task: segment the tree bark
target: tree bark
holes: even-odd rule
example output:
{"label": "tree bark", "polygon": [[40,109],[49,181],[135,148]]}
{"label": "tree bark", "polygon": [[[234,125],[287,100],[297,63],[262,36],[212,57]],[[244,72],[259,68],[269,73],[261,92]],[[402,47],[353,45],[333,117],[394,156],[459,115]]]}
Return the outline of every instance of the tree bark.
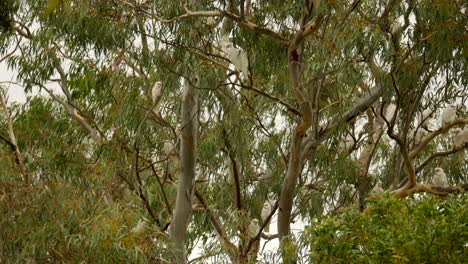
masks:
{"label": "tree bark", "polygon": [[10,140],[6,142],[8,142],[13,146],[15,153],[16,158],[16,162],[20,168],[23,179],[27,185],[29,182],[29,174],[27,169],[24,163],[24,160],[20,150],[18,146],[16,138],[13,127],[13,122],[11,118],[11,116],[6,104],[6,101],[1,93],[2,92],[0,89],[0,103],[2,107],[8,127],[8,133]]}
{"label": "tree bark", "polygon": [[176,263],[181,264],[187,263],[184,243],[188,225],[192,212],[192,203],[194,192],[195,169],[197,136],[198,124],[197,112],[198,96],[195,87],[185,78],[183,82],[184,88],[184,92],[182,100],[181,122],[182,126],[180,142],[180,176],[178,182],[177,197],[170,232],[170,237],[174,245],[176,252]]}

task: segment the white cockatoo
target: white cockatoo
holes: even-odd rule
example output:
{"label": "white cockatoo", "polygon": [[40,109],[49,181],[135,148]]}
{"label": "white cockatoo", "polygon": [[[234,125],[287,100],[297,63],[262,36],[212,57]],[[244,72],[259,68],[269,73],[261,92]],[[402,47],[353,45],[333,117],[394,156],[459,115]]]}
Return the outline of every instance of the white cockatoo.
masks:
{"label": "white cockatoo", "polygon": [[[267,217],[270,215],[272,207],[270,201],[267,199],[264,204],[262,209],[261,216],[262,222],[265,222]],[[270,221],[267,221],[269,222],[265,225],[264,230],[265,232],[269,232]]]}
{"label": "white cockatoo", "polygon": [[343,184],[340,186],[340,190],[346,198],[350,199],[353,203],[353,204],[357,205],[359,204],[358,193],[356,189],[353,185],[349,184]]}
{"label": "white cockatoo", "polygon": [[398,17],[397,19],[396,19],[392,22],[390,26],[390,30],[391,34],[395,34],[399,32],[402,27],[403,26]]}
{"label": "white cockatoo", "polygon": [[420,116],[420,126],[425,129],[427,130],[429,129],[430,121],[430,117],[432,114],[432,110],[428,108],[423,111]]}
{"label": "white cockatoo", "polygon": [[181,137],[182,129],[182,125],[180,124],[178,124],[175,129],[176,136],[180,139]]}
{"label": "white cockatoo", "polygon": [[224,169],[226,177],[227,183],[231,185],[234,185],[235,183],[235,179],[234,175],[233,166],[231,159],[228,157],[227,156],[224,162]]}
{"label": "white cockatoo", "polygon": [[170,158],[173,162],[177,162],[178,157],[177,156],[177,152],[174,146],[171,142],[168,141],[164,143],[164,145],[163,149],[166,156]]}
{"label": "white cockatoo", "polygon": [[132,229],[132,231],[135,235],[139,235],[143,234],[143,233],[145,230],[146,225],[144,221],[140,219],[136,226]]}
{"label": "white cockatoo", "polygon": [[247,233],[250,239],[253,238],[259,233],[260,229],[259,223],[258,219],[254,218],[249,225],[247,229]]}
{"label": "white cockatoo", "polygon": [[[464,144],[468,143],[468,126],[466,126],[463,130],[460,128],[456,128],[452,131],[454,135],[453,139],[453,143],[455,148],[459,148],[463,147]],[[458,159],[461,161],[463,161],[465,157],[465,150],[463,149],[458,152]]]}
{"label": "white cockatoo", "polygon": [[447,187],[448,184],[447,177],[443,169],[438,167],[434,169],[433,185],[441,187]]}
{"label": "white cockatoo", "polygon": [[154,107],[153,106],[153,111],[156,115],[160,115],[160,105],[162,90],[162,83],[161,81],[157,81],[153,87],[151,92],[152,96],[152,100]]}
{"label": "white cockatoo", "polygon": [[385,111],[385,112],[384,116],[387,121],[388,122],[390,123],[392,119],[396,112],[397,108],[398,107],[394,104],[392,103],[388,105]]}
{"label": "white cockatoo", "polygon": [[[441,118],[441,125],[442,127],[454,121],[456,117],[456,109],[454,105],[449,105],[442,111]],[[443,136],[448,136],[448,132],[447,132],[443,134],[445,135]]]}
{"label": "white cockatoo", "polygon": [[228,36],[223,36],[220,42],[221,50],[226,54],[228,58],[235,67],[235,69],[243,74],[244,79],[248,78],[248,65],[249,65],[247,53],[243,50],[239,48],[235,48]]}
{"label": "white cockatoo", "polygon": [[379,178],[379,180],[374,187],[370,192],[369,196],[372,198],[375,198],[381,195],[384,191],[382,187],[382,183]]}
{"label": "white cockatoo", "polygon": [[164,147],[163,148],[164,152],[167,156],[175,154],[175,150],[174,145],[170,142],[168,141],[164,143]]}
{"label": "white cockatoo", "polygon": [[429,133],[426,129],[422,128],[419,128],[416,132],[414,139],[414,146],[418,146],[422,141]]}
{"label": "white cockatoo", "polygon": [[340,151],[348,151],[354,144],[354,140],[351,134],[347,133],[345,139],[342,141],[341,141],[339,145]]}
{"label": "white cockatoo", "polygon": [[358,161],[362,168],[364,168],[366,167],[368,162],[369,162],[370,155],[372,154],[373,146],[372,144],[364,144],[364,146],[362,150],[358,159]]}

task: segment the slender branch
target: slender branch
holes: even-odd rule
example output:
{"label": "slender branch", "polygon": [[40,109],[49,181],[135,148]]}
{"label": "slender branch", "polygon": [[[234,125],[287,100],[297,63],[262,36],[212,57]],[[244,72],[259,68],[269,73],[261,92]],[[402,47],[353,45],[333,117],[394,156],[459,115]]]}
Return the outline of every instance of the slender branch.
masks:
{"label": "slender branch", "polygon": [[464,142],[466,143],[462,146],[457,148],[454,147],[453,149],[446,151],[438,152],[434,153],[422,162],[416,169],[416,173],[418,173],[427,165],[434,159],[440,157],[448,156],[448,155],[462,151],[463,151],[468,148],[468,142]]}
{"label": "slender branch", "polygon": [[451,127],[461,124],[468,124],[468,119],[464,118],[454,120],[452,123],[449,123],[442,127],[434,131],[430,134],[426,136],[418,146],[409,153],[409,158],[412,160],[419,154],[430,141],[438,135],[448,131]]}
{"label": "slender branch", "polygon": [[77,110],[74,106],[66,102],[61,99],[50,90],[44,86],[42,85],[41,84],[41,88],[45,90],[52,98],[54,100],[66,108],[71,116],[77,121],[79,122],[79,124],[89,132],[92,138],[98,142],[101,142],[103,139],[101,135],[98,130],[95,129],[80,115]]}
{"label": "slender branch", "polygon": [[[273,207],[272,208],[270,213],[263,222],[263,223],[260,228],[259,231],[254,237],[250,238],[247,245],[244,249],[244,254],[248,252],[249,252],[250,249],[255,241],[259,240],[263,233],[263,230],[270,221],[272,217],[276,212],[276,211],[279,207],[279,201],[276,201]],[[280,238],[280,234],[279,234],[275,236]]]}
{"label": "slender branch", "polygon": [[1,89],[0,91],[0,104],[1,104],[8,127],[8,133],[10,140],[5,140],[5,142],[10,143],[12,144],[14,149],[16,158],[16,162],[20,168],[23,179],[27,185],[29,182],[29,175],[28,170],[25,165],[24,162],[23,156],[18,146],[16,136],[14,132],[13,123],[10,113],[7,107],[6,100],[5,100]]}
{"label": "slender branch", "polygon": [[468,190],[468,183],[466,183],[461,185],[453,187],[444,187],[434,186],[423,184],[417,184],[410,188],[407,188],[403,187],[399,189],[392,192],[394,194],[398,197],[403,198],[415,193],[419,193],[423,192],[425,193],[429,193],[441,196],[446,196],[450,194],[454,194],[458,193],[462,190]]}
{"label": "slender branch", "polygon": [[201,193],[197,190],[195,188],[195,195],[205,209],[206,213],[207,213],[214,228],[216,232],[216,233],[223,242],[228,249],[235,250],[237,249],[235,245],[231,242],[229,240],[226,236],[224,230],[222,223],[219,221],[219,217],[216,216],[214,212],[210,209],[205,199]]}
{"label": "slender branch", "polygon": [[284,45],[288,45],[290,42],[279,33],[271,29],[265,28],[246,20],[241,16],[235,14],[225,10],[215,11],[192,11],[185,7],[184,6],[185,13],[170,19],[163,19],[155,15],[144,10],[140,10],[144,13],[161,23],[171,23],[178,20],[181,20],[193,17],[227,17],[237,22],[241,26],[245,28],[249,29],[257,33],[269,36],[277,40]]}

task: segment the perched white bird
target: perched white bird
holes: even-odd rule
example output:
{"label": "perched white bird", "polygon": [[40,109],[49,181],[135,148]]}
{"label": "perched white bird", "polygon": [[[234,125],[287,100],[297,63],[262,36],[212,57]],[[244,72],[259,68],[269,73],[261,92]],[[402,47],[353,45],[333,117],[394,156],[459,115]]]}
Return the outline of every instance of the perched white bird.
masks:
{"label": "perched white bird", "polygon": [[378,181],[374,187],[370,192],[369,196],[372,198],[375,198],[381,195],[384,191],[382,187],[382,183],[379,179]]}
{"label": "perched white bird", "polygon": [[136,226],[132,229],[132,232],[136,234],[137,235],[141,235],[144,231],[146,226],[145,222],[140,219]]}
{"label": "perched white bird", "polygon": [[345,198],[349,199],[356,205],[358,205],[359,204],[358,193],[356,189],[353,185],[349,184],[344,184],[340,186],[340,191],[344,194]]}
{"label": "perched white bird", "polygon": [[374,146],[371,144],[365,144],[362,150],[358,159],[359,164],[364,168],[366,167],[368,162]]}
{"label": "perched white bird", "polygon": [[170,142],[168,141],[164,143],[164,147],[163,148],[164,152],[167,156],[175,154],[175,150],[174,145]]}
{"label": "perched white bird", "polygon": [[181,138],[182,129],[182,125],[180,124],[178,124],[175,129],[176,136],[179,138]]}
{"label": "perched white bird", "polygon": [[426,129],[422,128],[419,128],[416,132],[414,140],[414,146],[418,146],[422,141],[429,133]]}
{"label": "perched white bird", "polygon": [[[468,126],[466,126],[463,130],[460,128],[456,128],[452,131],[454,135],[453,139],[454,147],[457,148],[461,148],[464,144],[468,143]],[[465,150],[463,149],[457,153],[459,161],[463,161],[465,157]]]}
{"label": "perched white bird", "polygon": [[447,177],[443,169],[438,167],[434,169],[433,185],[441,187],[446,187],[448,186]]}
{"label": "perched white bird", "polygon": [[354,144],[354,140],[351,134],[347,133],[346,138],[342,141],[340,142],[339,147],[341,151],[348,151]]}
{"label": "perched white bird", "polygon": [[392,22],[390,26],[390,30],[391,34],[395,34],[401,29],[403,25],[400,22],[398,18],[396,19]]}
{"label": "perched white bird", "polygon": [[[271,208],[272,209],[270,201],[267,199],[264,204],[262,209],[261,216],[262,222],[265,222],[266,218],[268,217],[271,212]],[[264,230],[265,232],[269,232],[270,220],[265,226]]]}
{"label": "perched white bird", "polygon": [[223,36],[220,41],[221,49],[227,56],[228,58],[235,67],[236,70],[241,72],[243,75],[244,79],[248,78],[248,63],[249,65],[247,53],[243,50],[241,49],[235,48],[233,44],[230,40],[228,36]]}
{"label": "perched white bird", "polygon": [[228,157],[227,156],[224,162],[224,169],[226,177],[228,184],[233,185],[235,184],[235,179],[234,175],[233,166],[231,159]]}
{"label": "perched white bird", "polygon": [[152,89],[152,100],[154,105],[153,110],[154,113],[158,115],[159,115],[160,111],[160,99],[162,91],[162,83],[161,81],[157,81]]}
{"label": "perched white bird", "polygon": [[432,110],[428,108],[429,109],[426,109],[421,113],[420,120],[421,127],[427,130],[429,129],[430,119],[431,114],[432,116]]}
{"label": "perched white bird", "polygon": [[260,229],[259,223],[258,219],[254,218],[249,225],[247,229],[247,233],[249,236],[249,238],[253,238],[254,237],[259,233]]}
{"label": "perched white bird", "polygon": [[[454,105],[448,105],[443,111],[441,115],[441,125],[442,127],[454,121],[456,117],[456,109]],[[443,134],[446,136],[448,135],[448,132],[447,132]]]}
{"label": "perched white bird", "polygon": [[168,141],[164,143],[164,147],[163,148],[165,155],[166,155],[173,161],[171,162],[177,163],[178,159],[177,154],[177,152],[174,146],[171,142]]}
{"label": "perched white bird", "polygon": [[388,105],[385,111],[385,112],[384,116],[387,121],[387,122],[391,122],[392,119],[396,112],[397,106],[394,104],[392,103]]}

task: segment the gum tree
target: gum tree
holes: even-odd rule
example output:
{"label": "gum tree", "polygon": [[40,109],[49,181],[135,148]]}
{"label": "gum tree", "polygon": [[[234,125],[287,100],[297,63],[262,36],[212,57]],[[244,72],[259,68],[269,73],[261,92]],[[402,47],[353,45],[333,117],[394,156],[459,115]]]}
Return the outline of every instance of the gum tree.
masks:
{"label": "gum tree", "polygon": [[[18,74],[16,83],[1,82],[3,86],[19,86],[29,93],[37,88],[48,96],[30,98],[23,108],[4,105],[5,118],[1,120],[1,147],[5,171],[12,175],[1,181],[30,184],[35,188],[43,188],[61,179],[85,188],[100,189],[93,197],[107,208],[140,206],[139,216],[158,241],[167,246],[169,253],[146,259],[164,259],[181,263],[201,249],[199,260],[227,257],[234,263],[273,261],[277,256],[258,246],[260,241],[280,240],[283,263],[294,263],[306,248],[295,240],[297,233],[291,232],[291,224],[298,221],[307,225],[316,215],[337,213],[343,207],[366,208],[365,199],[378,179],[394,195],[404,198],[416,192],[426,192],[437,195],[460,192],[455,186],[466,181],[467,163],[457,157],[468,148],[466,142],[454,146],[449,130],[466,125],[466,7],[461,1],[276,1],[62,1],[8,1],[2,15],[2,61]],[[450,184],[444,187],[430,185],[435,167],[444,167]],[[442,126],[438,120],[449,103],[455,105],[456,117]],[[255,218],[260,220],[259,233],[250,235],[247,228]],[[270,218],[277,219],[275,233],[262,232]],[[264,202],[270,202],[272,210],[267,219],[260,219]],[[152,96],[152,89],[159,80],[162,92],[155,102]],[[12,157],[26,155],[25,162]],[[17,168],[22,178],[12,173]]]}

